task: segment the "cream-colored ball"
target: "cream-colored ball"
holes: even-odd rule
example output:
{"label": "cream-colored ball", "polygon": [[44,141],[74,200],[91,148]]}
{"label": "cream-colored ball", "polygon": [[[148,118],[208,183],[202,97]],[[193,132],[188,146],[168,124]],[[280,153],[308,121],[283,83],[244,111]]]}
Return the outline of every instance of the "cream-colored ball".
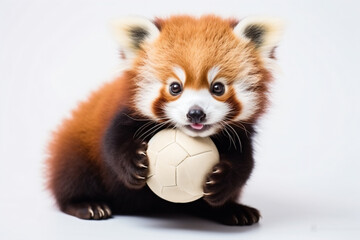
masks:
{"label": "cream-colored ball", "polygon": [[151,138],[148,144],[147,155],[149,159],[149,173],[147,183],[151,190],[160,197],[171,202],[181,203],[190,202],[203,197],[203,187],[206,179],[206,175],[211,172],[214,165],[219,162],[219,153],[213,141],[208,137],[204,138],[196,137],[191,137],[178,130],[166,129],[159,132]]}

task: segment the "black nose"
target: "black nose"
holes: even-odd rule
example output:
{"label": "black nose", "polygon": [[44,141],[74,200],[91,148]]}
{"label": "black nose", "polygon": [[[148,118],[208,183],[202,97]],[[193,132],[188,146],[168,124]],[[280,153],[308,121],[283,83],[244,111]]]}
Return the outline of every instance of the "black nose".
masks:
{"label": "black nose", "polygon": [[187,117],[191,123],[200,123],[205,120],[206,116],[206,115],[203,110],[199,107],[194,107],[190,109],[186,116],[188,116]]}

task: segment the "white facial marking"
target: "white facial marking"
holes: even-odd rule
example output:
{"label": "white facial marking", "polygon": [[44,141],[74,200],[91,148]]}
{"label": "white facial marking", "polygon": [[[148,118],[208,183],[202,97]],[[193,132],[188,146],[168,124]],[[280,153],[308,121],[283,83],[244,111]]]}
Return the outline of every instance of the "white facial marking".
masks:
{"label": "white facial marking", "polygon": [[160,80],[156,78],[154,74],[148,69],[144,67],[144,68],[140,70],[140,75],[141,77],[137,83],[139,91],[136,94],[138,95],[134,98],[137,100],[135,104],[139,112],[152,119],[157,119],[157,118],[152,111],[152,105],[155,99],[157,99],[160,93],[160,89],[161,89],[163,85]]}
{"label": "white facial marking", "polygon": [[[186,89],[182,94],[178,100],[167,103],[165,107],[165,113],[176,125],[180,129],[190,136],[197,136],[204,137],[209,136],[215,133],[221,126],[219,122],[223,121],[225,117],[230,110],[228,104],[217,100],[212,97],[208,90],[196,90]],[[186,116],[189,110],[196,105],[201,107],[206,115],[205,125],[212,125],[209,129],[200,132],[196,132],[188,129],[186,126],[190,124]]]}
{"label": "white facial marking", "polygon": [[236,117],[235,121],[244,121],[249,119],[258,109],[258,97],[256,93],[252,91],[247,90],[250,84],[240,80],[234,83],[234,87],[236,94],[237,99],[240,101],[242,109],[241,110],[240,114]]}
{"label": "white facial marking", "polygon": [[184,86],[185,84],[186,78],[186,74],[184,70],[180,67],[179,66],[175,66],[174,68],[173,66],[173,70],[175,74],[182,83]]}
{"label": "white facial marking", "polygon": [[211,84],[219,72],[220,71],[220,67],[216,66],[212,67],[208,72],[207,77],[207,79],[210,86]]}

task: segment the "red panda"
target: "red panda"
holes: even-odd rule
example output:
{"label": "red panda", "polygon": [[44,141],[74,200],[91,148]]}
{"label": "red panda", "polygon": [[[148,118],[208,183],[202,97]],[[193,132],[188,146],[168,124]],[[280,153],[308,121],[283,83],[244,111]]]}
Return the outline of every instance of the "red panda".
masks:
{"label": "red panda", "polygon": [[[82,219],[108,219],[114,214],[140,214],[155,211],[183,211],[210,219],[228,225],[250,225],[259,221],[260,214],[257,209],[237,203],[236,199],[250,175],[254,165],[252,139],[255,133],[254,127],[257,121],[267,108],[269,87],[272,77],[272,67],[274,60],[274,50],[279,41],[282,25],[277,19],[249,17],[239,21],[209,15],[198,18],[187,16],[176,16],[152,21],[141,18],[127,18],[114,23],[115,36],[122,50],[122,56],[129,63],[129,67],[117,78],[103,86],[78,106],[55,133],[49,147],[49,156],[47,160],[47,186],[53,195],[61,211]],[[165,128],[177,128],[191,136],[211,137],[220,152],[220,161],[209,175],[204,183],[204,197],[194,202],[182,204],[171,203],[157,197],[146,185],[146,178],[148,171],[148,160],[146,154],[147,143],[154,134]]]}

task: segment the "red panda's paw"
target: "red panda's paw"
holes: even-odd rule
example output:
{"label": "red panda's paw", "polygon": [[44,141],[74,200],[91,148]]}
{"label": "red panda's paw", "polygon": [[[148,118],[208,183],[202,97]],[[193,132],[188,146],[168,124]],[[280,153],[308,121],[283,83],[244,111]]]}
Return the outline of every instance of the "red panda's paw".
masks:
{"label": "red panda's paw", "polygon": [[135,155],[131,160],[131,162],[128,171],[128,175],[126,181],[126,185],[130,188],[135,189],[139,189],[145,186],[148,174],[148,167],[149,163],[148,162],[148,158],[146,153],[147,147],[147,143],[143,142],[139,143],[136,143],[137,147],[136,145],[135,151],[136,151]]}
{"label": "red panda's paw", "polygon": [[217,211],[217,214],[213,217],[215,218],[214,220],[218,222],[222,223],[226,225],[248,226],[256,223],[259,222],[260,217],[261,217],[260,213],[257,209],[247,206],[235,203],[229,203],[227,204],[221,208],[221,211]]}
{"label": "red panda's paw", "polygon": [[64,207],[63,206],[63,211],[68,214],[77,217],[81,219],[90,220],[102,220],[106,219],[111,218],[112,214],[111,210],[106,204],[94,203],[84,203],[80,204],[70,204]]}
{"label": "red panda's paw", "polygon": [[204,191],[204,200],[212,206],[220,206],[227,202],[232,195],[234,191],[234,187],[231,183],[231,177],[230,173],[231,168],[231,164],[227,162],[223,161],[215,165],[212,172],[207,176],[205,184],[203,189]]}

